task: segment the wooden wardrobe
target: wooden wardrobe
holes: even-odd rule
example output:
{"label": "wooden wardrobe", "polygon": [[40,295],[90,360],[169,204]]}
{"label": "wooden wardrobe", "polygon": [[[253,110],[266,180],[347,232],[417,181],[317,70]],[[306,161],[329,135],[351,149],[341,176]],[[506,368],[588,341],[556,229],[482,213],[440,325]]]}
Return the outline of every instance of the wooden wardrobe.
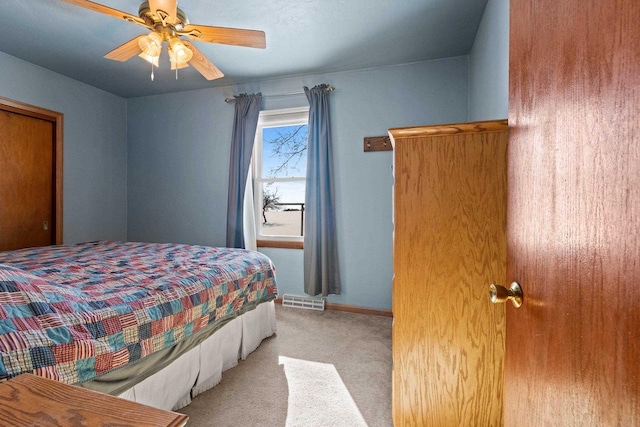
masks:
{"label": "wooden wardrobe", "polygon": [[506,169],[507,123],[498,121],[393,129],[389,131],[394,148],[394,232],[393,255],[394,270],[393,289],[393,417],[395,426],[499,426],[503,424],[503,373],[505,316],[503,304],[491,304],[488,291],[491,283],[504,284],[506,265]]}

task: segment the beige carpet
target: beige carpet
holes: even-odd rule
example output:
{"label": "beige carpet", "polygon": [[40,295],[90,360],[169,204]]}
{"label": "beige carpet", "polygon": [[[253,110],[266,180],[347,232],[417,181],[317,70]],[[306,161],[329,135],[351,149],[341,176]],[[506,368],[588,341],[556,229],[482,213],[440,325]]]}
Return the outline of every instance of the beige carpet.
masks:
{"label": "beige carpet", "polygon": [[286,426],[291,427],[340,426],[391,426],[391,329],[392,319],[388,317],[331,311],[319,312],[276,305],[278,334],[265,340],[258,349],[236,367],[223,373],[222,382],[212,389],[196,397],[189,406],[179,411],[190,416],[188,426]]}

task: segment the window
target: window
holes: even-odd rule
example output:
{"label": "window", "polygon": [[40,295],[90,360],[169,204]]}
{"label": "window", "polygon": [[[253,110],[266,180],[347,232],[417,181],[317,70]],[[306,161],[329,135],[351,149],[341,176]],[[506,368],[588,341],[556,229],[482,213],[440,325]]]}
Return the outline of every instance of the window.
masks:
{"label": "window", "polygon": [[304,108],[262,111],[260,114],[256,134],[253,159],[255,212],[258,246],[302,248],[304,224],[304,211],[307,156],[307,128],[309,107]]}

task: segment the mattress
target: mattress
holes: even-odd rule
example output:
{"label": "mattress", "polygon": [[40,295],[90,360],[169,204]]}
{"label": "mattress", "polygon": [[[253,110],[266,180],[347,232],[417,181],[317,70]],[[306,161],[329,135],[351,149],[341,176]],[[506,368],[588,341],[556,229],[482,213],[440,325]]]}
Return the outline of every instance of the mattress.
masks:
{"label": "mattress", "polygon": [[90,242],[79,244],[26,249],[0,253],[0,381],[28,372],[71,384],[106,384],[104,391],[117,394],[148,377],[198,346],[222,326],[259,305],[276,298],[275,271],[268,258],[260,253],[247,250],[171,244],[156,244],[133,242]]}

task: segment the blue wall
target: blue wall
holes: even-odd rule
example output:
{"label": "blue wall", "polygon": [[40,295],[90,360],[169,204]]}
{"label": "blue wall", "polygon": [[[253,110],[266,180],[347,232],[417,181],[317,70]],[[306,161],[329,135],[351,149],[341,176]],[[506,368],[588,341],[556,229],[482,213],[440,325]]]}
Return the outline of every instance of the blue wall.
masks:
{"label": "blue wall", "polygon": [[[332,127],[334,150],[340,261],[343,295],[329,297],[330,302],[383,309],[391,309],[392,249],[392,152],[363,153],[364,136],[386,135],[387,128],[466,121],[468,113],[468,67],[467,56],[447,59],[358,71],[286,78],[242,85],[132,99],[128,100],[128,240],[174,242],[220,246],[225,245],[225,231],[229,155],[233,106],[225,103],[223,99],[239,93],[262,91],[264,95],[299,91],[304,87],[327,82],[337,88],[331,95]],[[302,294],[302,250],[264,249],[277,268],[280,293]],[[306,105],[306,97],[299,96],[264,99],[263,109],[285,108]]]}
{"label": "blue wall", "polygon": [[509,0],[489,0],[486,7],[469,59],[469,121],[475,121],[499,119],[507,118],[508,114],[509,29]]}
{"label": "blue wall", "polygon": [[126,150],[127,141],[126,126],[126,100],[0,52],[0,96],[13,100],[59,112],[64,114],[63,217],[64,243],[73,243],[92,240],[126,240],[126,193],[127,189]]}
{"label": "blue wall", "polygon": [[[338,88],[331,96],[337,199],[339,241],[343,295],[328,297],[331,302],[383,309],[391,309],[392,249],[392,152],[363,153],[363,137],[385,135],[388,128],[507,117],[508,83],[508,0],[489,0],[470,56],[348,72],[286,78],[241,85],[125,100],[0,52],[0,96],[64,113],[64,239],[66,243],[101,239],[176,242],[224,246],[229,152],[233,107],[223,99],[242,92],[287,93],[320,83],[329,83]],[[277,265],[280,293],[302,294],[302,250],[262,249]],[[264,99],[263,110],[307,105],[305,96]]]}

